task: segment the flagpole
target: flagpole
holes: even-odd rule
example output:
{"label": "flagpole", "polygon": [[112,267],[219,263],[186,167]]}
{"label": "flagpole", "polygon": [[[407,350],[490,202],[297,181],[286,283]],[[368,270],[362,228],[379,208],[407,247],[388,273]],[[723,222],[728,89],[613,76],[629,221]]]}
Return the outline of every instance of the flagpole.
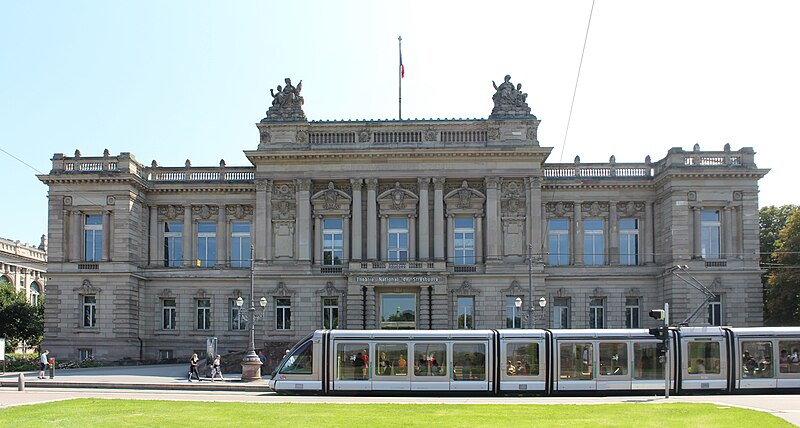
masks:
{"label": "flagpole", "polygon": [[398,38],[398,44],[400,59],[400,63],[398,67],[398,82],[399,88],[398,95],[399,93],[398,104],[398,116],[399,120],[402,120],[402,61],[402,55],[401,44],[402,38],[400,35]]}

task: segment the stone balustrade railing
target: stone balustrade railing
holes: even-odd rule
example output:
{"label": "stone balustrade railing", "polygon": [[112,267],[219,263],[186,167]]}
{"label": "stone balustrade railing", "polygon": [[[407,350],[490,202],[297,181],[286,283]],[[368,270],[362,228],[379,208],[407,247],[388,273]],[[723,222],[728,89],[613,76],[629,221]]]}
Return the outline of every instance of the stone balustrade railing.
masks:
{"label": "stone balustrade railing", "polygon": [[195,167],[185,168],[163,167],[148,167],[146,170],[146,176],[148,180],[156,182],[177,181],[254,181],[254,169],[247,167]]}

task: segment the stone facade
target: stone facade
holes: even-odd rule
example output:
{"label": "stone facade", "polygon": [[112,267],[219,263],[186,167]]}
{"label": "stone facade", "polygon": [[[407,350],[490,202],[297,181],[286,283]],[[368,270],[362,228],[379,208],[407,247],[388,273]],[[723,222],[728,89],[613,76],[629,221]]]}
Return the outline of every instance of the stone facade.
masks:
{"label": "stone facade", "polygon": [[43,298],[45,290],[47,265],[47,238],[43,235],[38,246],[31,245],[3,238],[0,238],[0,276],[15,287],[16,291],[24,291],[29,302],[36,302]]}
{"label": "stone facade", "polygon": [[[671,149],[657,162],[617,163],[613,155],[607,164],[545,163],[552,150],[537,141],[538,120],[526,104],[527,95],[507,80],[496,88],[494,113],[486,120],[306,121],[299,88],[279,89],[266,118],[257,124],[260,139],[255,150],[245,150],[250,167],[211,167],[142,165],[130,153],[93,157],[54,155],[52,170],[39,178],[49,186],[50,286],[46,318],[46,347],[68,359],[90,351],[98,359],[184,358],[205,348],[206,337],[218,336],[221,353],[247,348],[248,331],[236,318],[235,298],[250,299],[249,244],[253,246],[252,270],[256,299],[267,298],[263,319],[256,322],[256,342],[275,360],[285,348],[325,323],[348,329],[395,328],[439,329],[520,327],[619,328],[652,326],[646,312],[670,302],[673,322],[682,320],[702,303],[705,297],[669,270],[680,264],[719,297],[712,322],[738,326],[758,326],[763,322],[758,257],[758,180],[768,172],[755,166],[753,149],[711,151]],[[101,245],[87,261],[87,229]],[[694,324],[708,322],[705,310]],[[524,302],[518,310],[512,303],[517,296]],[[543,296],[548,303],[542,310],[537,303]]]}

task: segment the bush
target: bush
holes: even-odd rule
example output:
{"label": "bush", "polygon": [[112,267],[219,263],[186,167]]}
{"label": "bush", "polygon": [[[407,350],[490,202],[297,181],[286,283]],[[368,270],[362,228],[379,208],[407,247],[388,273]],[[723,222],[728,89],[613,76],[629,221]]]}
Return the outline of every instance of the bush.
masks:
{"label": "bush", "polygon": [[25,371],[38,371],[39,367],[39,357],[35,354],[6,354],[6,358],[5,363],[6,367],[6,371],[12,372]]}

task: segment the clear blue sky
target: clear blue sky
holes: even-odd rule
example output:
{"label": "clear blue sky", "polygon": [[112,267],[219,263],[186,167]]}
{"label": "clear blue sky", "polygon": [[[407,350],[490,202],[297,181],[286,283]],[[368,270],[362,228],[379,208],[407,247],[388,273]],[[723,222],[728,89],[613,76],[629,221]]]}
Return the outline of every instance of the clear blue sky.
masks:
{"label": "clear blue sky", "polygon": [[[513,83],[522,83],[533,111],[542,121],[539,136],[542,146],[555,147],[548,162],[571,162],[576,154],[585,162],[605,162],[613,154],[619,162],[640,162],[649,154],[656,161],[672,147],[721,150],[724,144],[755,147],[758,167],[773,169],[761,183],[761,205],[799,203],[792,173],[800,150],[795,124],[800,116],[800,60],[798,54],[800,2],[686,1],[658,2],[596,0],[569,136],[564,145],[565,131],[591,0],[568,1],[479,2],[405,1],[400,2],[134,1],[7,1],[0,3],[0,147],[42,172],[49,172],[52,153],[72,154],[77,147],[86,156],[129,151],[141,162],[180,167],[188,157],[194,165],[217,165],[222,157],[230,165],[248,165],[241,151],[257,148],[258,134],[255,125],[270,104],[269,91],[288,77],[302,82],[306,116],[311,120],[396,118],[397,114],[397,35],[402,35],[406,76],[403,82],[403,117],[487,117],[491,110],[492,81],[511,73]],[[1,152],[0,236],[35,243],[46,230],[46,187],[35,178],[36,171]]]}

